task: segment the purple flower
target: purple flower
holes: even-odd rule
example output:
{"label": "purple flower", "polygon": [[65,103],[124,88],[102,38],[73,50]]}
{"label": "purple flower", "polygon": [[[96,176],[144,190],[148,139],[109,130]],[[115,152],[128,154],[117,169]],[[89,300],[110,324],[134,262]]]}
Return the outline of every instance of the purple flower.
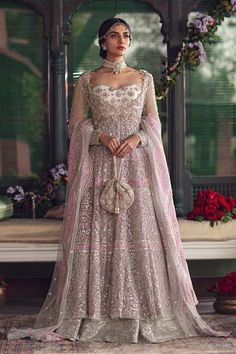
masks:
{"label": "purple flower", "polygon": [[52,173],[54,179],[57,180],[61,178],[60,174],[58,173]]}
{"label": "purple flower", "polygon": [[[200,31],[198,32],[204,33],[208,32],[208,26],[213,24],[214,22],[214,20],[211,16],[202,14],[198,14],[196,17],[194,22],[193,23],[195,27]],[[236,0],[232,0],[234,1]]]}
{"label": "purple flower", "polygon": [[63,163],[60,164],[56,166],[59,168],[62,168],[66,169],[66,165]]}
{"label": "purple flower", "polygon": [[20,194],[16,194],[13,199],[17,201],[19,201],[23,200],[25,195]]}
{"label": "purple flower", "polygon": [[62,168],[60,168],[58,172],[62,175],[66,175],[66,171]]}
{"label": "purple flower", "polygon": [[24,191],[22,187],[17,185],[16,187],[15,187],[18,192],[22,194],[24,194]]}
{"label": "purple flower", "polygon": [[50,170],[50,172],[55,180],[59,180],[61,177],[62,176],[68,175],[67,174],[67,168],[65,164],[63,163],[56,165],[55,167]]}
{"label": "purple flower", "polygon": [[12,186],[8,188],[7,191],[8,194],[12,194],[16,191],[15,190]]}
{"label": "purple flower", "polygon": [[203,46],[201,41],[197,41],[193,42],[194,43],[190,42],[185,45],[190,48],[197,48],[199,53],[199,62],[202,63],[206,60],[206,54]]}
{"label": "purple flower", "polygon": [[198,41],[199,45],[199,59],[200,63],[201,63],[205,62],[206,58],[206,53],[202,44],[200,41]]}
{"label": "purple flower", "polygon": [[236,9],[236,0],[231,0],[231,5],[233,6],[232,10],[235,11]]}

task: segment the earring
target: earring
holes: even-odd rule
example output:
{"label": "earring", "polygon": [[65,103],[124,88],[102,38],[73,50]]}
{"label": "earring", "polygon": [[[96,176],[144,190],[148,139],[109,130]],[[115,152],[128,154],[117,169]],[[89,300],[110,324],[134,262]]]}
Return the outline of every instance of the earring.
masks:
{"label": "earring", "polygon": [[107,49],[107,47],[106,46],[102,46],[102,48],[105,52]]}

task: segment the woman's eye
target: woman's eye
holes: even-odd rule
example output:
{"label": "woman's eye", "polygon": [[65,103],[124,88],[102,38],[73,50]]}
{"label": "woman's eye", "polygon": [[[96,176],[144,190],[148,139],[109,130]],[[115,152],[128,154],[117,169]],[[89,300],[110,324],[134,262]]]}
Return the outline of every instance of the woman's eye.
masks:
{"label": "woman's eye", "polygon": [[113,33],[112,35],[111,33],[111,38],[115,38],[116,36],[117,35]]}

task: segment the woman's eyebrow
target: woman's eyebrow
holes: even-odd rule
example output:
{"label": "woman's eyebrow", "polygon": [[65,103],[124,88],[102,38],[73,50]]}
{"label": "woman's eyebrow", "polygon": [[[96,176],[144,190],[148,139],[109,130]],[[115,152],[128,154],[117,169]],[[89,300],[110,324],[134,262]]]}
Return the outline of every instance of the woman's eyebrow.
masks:
{"label": "woman's eyebrow", "polygon": [[[110,33],[120,34],[120,32],[112,31]],[[125,31],[121,34],[126,34],[130,32],[127,31]]]}

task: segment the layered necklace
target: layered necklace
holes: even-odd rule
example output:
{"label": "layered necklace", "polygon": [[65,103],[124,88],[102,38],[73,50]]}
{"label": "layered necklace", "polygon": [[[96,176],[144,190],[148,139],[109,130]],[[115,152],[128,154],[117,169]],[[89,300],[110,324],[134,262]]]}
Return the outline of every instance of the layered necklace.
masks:
{"label": "layered necklace", "polygon": [[124,60],[121,62],[118,61],[118,60],[114,62],[110,62],[105,59],[104,60],[102,66],[112,69],[113,74],[119,74],[121,70],[127,66],[127,65]]}

